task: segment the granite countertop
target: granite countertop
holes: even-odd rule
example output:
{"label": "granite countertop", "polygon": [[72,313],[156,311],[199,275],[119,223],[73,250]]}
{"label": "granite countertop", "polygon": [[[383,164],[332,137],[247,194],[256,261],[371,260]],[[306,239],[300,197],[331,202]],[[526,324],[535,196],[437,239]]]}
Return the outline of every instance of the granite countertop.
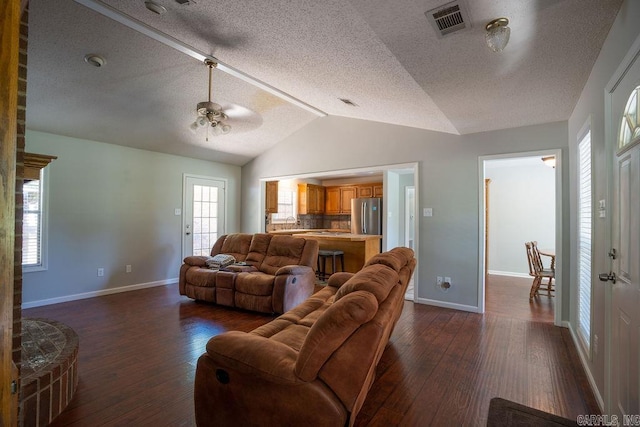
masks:
{"label": "granite countertop", "polygon": [[315,233],[325,233],[329,232],[336,233],[349,233],[351,230],[331,229],[283,229],[279,230],[272,230],[267,232],[270,234],[294,234]]}
{"label": "granite countertop", "polygon": [[320,230],[300,229],[283,229],[279,230],[272,230],[267,232],[270,234],[292,234],[305,233],[311,231],[318,231]]}
{"label": "granite countertop", "polygon": [[321,232],[307,232],[299,234],[294,234],[293,237],[310,237],[319,239],[334,240],[361,241],[377,239],[381,239],[383,237],[380,235],[372,235],[356,234],[341,232],[319,231]]}

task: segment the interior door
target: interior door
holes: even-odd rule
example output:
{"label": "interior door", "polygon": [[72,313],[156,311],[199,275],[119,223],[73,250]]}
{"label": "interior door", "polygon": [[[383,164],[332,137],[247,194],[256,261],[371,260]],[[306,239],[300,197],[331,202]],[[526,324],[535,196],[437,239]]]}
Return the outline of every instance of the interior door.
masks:
{"label": "interior door", "polygon": [[415,228],[415,186],[406,186],[405,191],[405,246],[415,250],[414,244]]}
{"label": "interior door", "polygon": [[[640,397],[639,392],[640,370],[639,338],[640,334],[640,160],[640,61],[636,59],[627,70],[611,97],[611,115],[615,152],[613,156],[612,215],[612,231],[611,240],[615,253],[611,252],[611,262],[612,270],[609,277],[612,288],[610,361],[611,413],[618,415],[621,421],[625,415],[640,414]],[[626,142],[620,143],[620,135],[625,135],[629,135]]]}
{"label": "interior door", "polygon": [[225,181],[209,178],[190,176],[184,176],[184,204],[183,227],[183,257],[194,255],[209,255],[211,248],[217,239],[225,233]]}

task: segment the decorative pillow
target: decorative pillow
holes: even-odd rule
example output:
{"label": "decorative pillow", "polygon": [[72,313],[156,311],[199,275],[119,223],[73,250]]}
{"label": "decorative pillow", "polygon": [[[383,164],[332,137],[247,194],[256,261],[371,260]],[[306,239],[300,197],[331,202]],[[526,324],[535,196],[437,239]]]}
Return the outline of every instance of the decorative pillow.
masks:
{"label": "decorative pillow", "polygon": [[206,263],[207,267],[211,269],[218,269],[223,268],[236,262],[236,259],[232,255],[222,254],[218,254],[213,257],[207,260]]}

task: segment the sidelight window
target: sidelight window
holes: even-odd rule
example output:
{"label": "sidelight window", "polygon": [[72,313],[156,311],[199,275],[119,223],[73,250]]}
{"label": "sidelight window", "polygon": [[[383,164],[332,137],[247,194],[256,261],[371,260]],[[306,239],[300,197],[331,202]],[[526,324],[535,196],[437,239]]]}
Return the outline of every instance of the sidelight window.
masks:
{"label": "sidelight window", "polygon": [[578,287],[579,291],[578,324],[578,333],[588,351],[590,347],[591,331],[591,310],[592,276],[591,272],[592,262],[592,181],[591,176],[592,168],[590,130],[587,131],[578,144],[578,252]]}

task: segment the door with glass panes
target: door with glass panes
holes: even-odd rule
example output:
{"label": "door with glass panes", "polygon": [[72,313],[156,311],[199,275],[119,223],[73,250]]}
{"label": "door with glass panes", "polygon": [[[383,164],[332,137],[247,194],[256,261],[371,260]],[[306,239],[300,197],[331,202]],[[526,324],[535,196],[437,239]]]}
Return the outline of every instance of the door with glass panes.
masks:
{"label": "door with glass panes", "polygon": [[213,245],[218,238],[225,233],[225,181],[210,178],[191,176],[184,176],[184,204],[183,227],[183,257],[194,255],[209,255]]}

